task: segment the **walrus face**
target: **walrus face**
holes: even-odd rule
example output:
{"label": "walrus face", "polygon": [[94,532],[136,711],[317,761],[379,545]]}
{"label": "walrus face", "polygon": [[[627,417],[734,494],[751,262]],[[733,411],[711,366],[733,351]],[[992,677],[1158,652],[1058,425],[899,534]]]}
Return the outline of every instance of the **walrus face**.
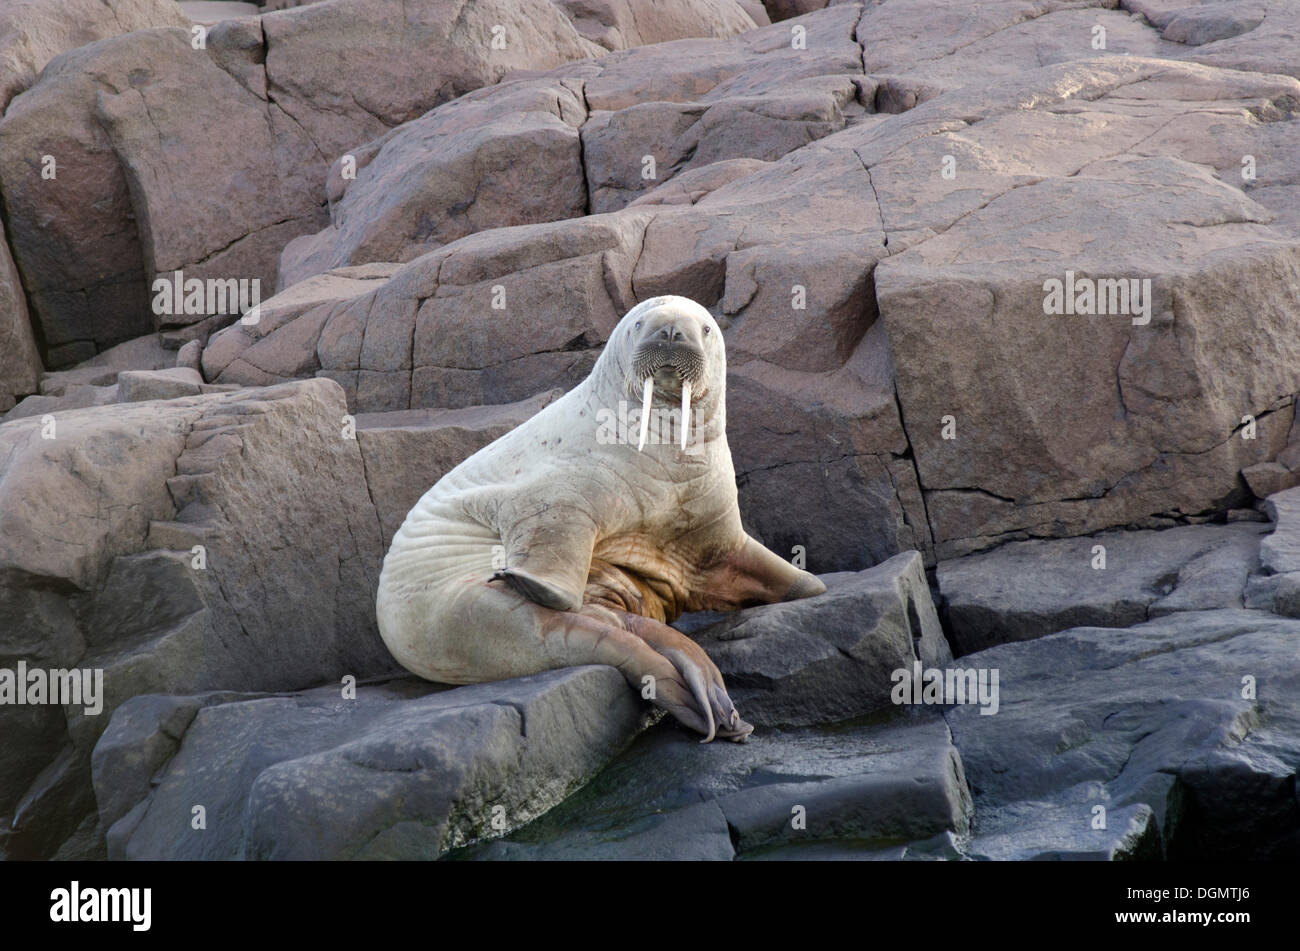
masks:
{"label": "walrus face", "polygon": [[[713,318],[705,308],[690,299],[677,296],[662,296],[642,302],[625,316],[622,322],[630,350],[627,392],[642,403],[642,433],[638,448],[644,448],[646,428],[655,397],[681,405],[682,420],[689,420],[692,403],[704,404],[719,381],[716,370],[723,365],[721,332]],[[686,428],[682,426],[682,444],[685,449]]]}

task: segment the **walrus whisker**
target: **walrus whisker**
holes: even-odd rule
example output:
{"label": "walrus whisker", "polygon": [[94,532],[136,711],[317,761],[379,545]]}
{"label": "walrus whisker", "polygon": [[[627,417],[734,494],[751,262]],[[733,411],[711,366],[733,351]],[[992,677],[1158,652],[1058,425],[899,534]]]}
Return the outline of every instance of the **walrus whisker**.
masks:
{"label": "walrus whisker", "polygon": [[646,376],[643,387],[643,400],[638,447],[638,452],[643,450],[647,440],[653,396],[653,376]]}

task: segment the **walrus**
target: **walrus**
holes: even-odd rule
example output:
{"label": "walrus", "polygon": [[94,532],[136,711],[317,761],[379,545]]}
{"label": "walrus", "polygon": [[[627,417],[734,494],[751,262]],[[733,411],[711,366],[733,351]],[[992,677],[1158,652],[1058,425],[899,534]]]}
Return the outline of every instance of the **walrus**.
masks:
{"label": "walrus", "polygon": [[[376,607],[379,629],[387,648],[406,669],[430,681],[464,684],[511,678],[569,666],[603,664],[617,668],[635,690],[653,684],[652,702],[710,741],[717,736],[741,742],[754,728],[739,716],[718,670],[699,645],[669,624],[686,611],[723,611],[814,596],[827,590],[817,578],[769,551],[742,528],[725,418],[726,361],[721,329],[706,309],[688,298],[662,295],[637,304],[619,321],[587,379],[524,423],[464,460],[421,497],[394,536],[380,575]],[[612,438],[608,421],[620,403],[642,406],[638,438]],[[679,408],[681,438],[646,443],[649,418]]]}

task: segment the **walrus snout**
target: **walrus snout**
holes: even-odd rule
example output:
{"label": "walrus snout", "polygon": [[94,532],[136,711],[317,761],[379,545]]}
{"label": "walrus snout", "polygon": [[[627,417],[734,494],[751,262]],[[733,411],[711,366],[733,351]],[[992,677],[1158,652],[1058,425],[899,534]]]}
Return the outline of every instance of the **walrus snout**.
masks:
{"label": "walrus snout", "polygon": [[[645,379],[652,377],[660,384],[687,382],[697,384],[704,374],[705,360],[702,350],[683,340],[671,340],[666,336],[657,336],[638,347],[633,358],[633,375],[636,386],[642,385]],[[662,331],[681,333],[673,328],[665,327]]]}

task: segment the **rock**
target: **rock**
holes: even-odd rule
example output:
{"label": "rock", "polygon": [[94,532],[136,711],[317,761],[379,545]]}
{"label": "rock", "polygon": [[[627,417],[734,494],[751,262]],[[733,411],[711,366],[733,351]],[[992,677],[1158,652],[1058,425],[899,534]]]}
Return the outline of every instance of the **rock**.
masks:
{"label": "rock", "polygon": [[60,54],[111,36],[158,27],[181,27],[189,24],[172,0],[9,0],[0,13],[0,114],[15,96],[31,86],[47,63]]}
{"label": "rock", "polygon": [[124,371],[118,374],[118,401],[123,403],[151,400],[166,400],[199,394],[203,381],[198,371],[188,367],[176,367],[168,369],[151,371]]}
{"label": "rock", "polygon": [[11,409],[16,399],[36,392],[42,371],[42,366],[33,333],[23,288],[4,239],[4,229],[0,226],[0,412]]}
{"label": "rock", "polygon": [[771,21],[765,8],[760,0],[738,0],[739,5],[750,17],[753,21],[756,27],[760,27],[770,25]]}
{"label": "rock", "polygon": [[367,482],[380,519],[385,549],[409,512],[424,493],[463,460],[533,416],[562,393],[558,389],[514,404],[447,410],[415,410],[357,415],[357,438],[366,470]]}
{"label": "rock", "polygon": [[818,598],[758,607],[738,613],[693,634],[718,667],[739,710],[756,726],[804,726],[844,721],[889,708],[893,674],[900,669],[910,673],[918,660],[926,667],[942,666],[952,656],[932,602],[920,553],[906,552],[863,572],[822,575],[829,591]]}
{"label": "rock", "polygon": [[[1067,5],[1044,4],[1028,7],[1013,0],[993,0],[974,9],[958,0],[893,0],[888,4],[865,4],[856,35],[872,38],[864,47],[864,69],[881,82],[881,111],[900,112],[945,92],[1006,79],[1035,68],[1078,60],[1098,60],[1125,57],[1179,57],[1185,49],[1165,39],[1138,18],[1114,9],[1109,0],[1093,0]],[[1104,28],[1104,37],[1094,34],[1094,27]]]}
{"label": "rock", "polygon": [[860,8],[854,5],[817,12],[801,19],[797,26],[803,30],[801,43],[793,42],[791,24],[776,24],[723,40],[685,39],[618,52],[587,62],[569,64],[551,71],[547,76],[581,82],[589,111],[616,111],[651,102],[684,103],[717,103],[731,97],[752,97],[767,93],[780,97],[789,85],[809,77],[862,76],[861,48],[853,38]]}
{"label": "rock", "polygon": [[[1114,525],[1158,526],[1162,517],[1220,512],[1244,502],[1237,471],[1278,454],[1291,424],[1293,395],[1300,386],[1291,356],[1261,362],[1250,354],[1275,348],[1292,283],[1300,282],[1300,246],[1285,230],[1269,226],[1274,215],[1202,168],[1172,156],[1178,122],[1195,129],[1209,77],[1193,68],[1133,58],[1082,71],[1070,65],[1035,71],[1016,83],[1076,76],[1099,85],[1091,106],[1067,107],[1050,141],[1066,164],[1055,172],[1043,158],[1024,168],[1022,178],[991,186],[1000,173],[972,154],[971,182],[988,190],[963,218],[933,236],[912,230],[944,203],[939,197],[916,206],[914,189],[895,206],[889,196],[919,172],[891,180],[890,166],[908,167],[879,124],[867,130],[875,144],[859,148],[880,197],[892,248],[900,242],[911,245],[883,260],[875,272],[876,300],[888,331],[902,409],[940,559],[1027,535],[1081,534]],[[1099,280],[1150,280],[1149,314],[1093,316],[1045,315],[1046,280],[1064,284],[1076,277]],[[1151,140],[1127,158],[1084,155],[1064,130],[1094,109],[1094,121],[1127,123],[1123,97],[1136,97],[1170,123],[1164,141]],[[1023,140],[1010,128],[1023,122],[1058,124],[1044,105],[1001,119],[989,116],[960,135],[968,141],[986,121],[996,141]],[[1300,88],[1282,94],[1279,78],[1237,74],[1223,82],[1251,87],[1284,112]],[[1070,208],[1071,238],[1056,239],[1055,223],[1025,224],[1028,207]],[[1215,334],[1219,320],[1231,322],[1234,346],[1213,354],[1173,341]],[[904,117],[912,122],[969,96],[965,90],[921,105]],[[1040,371],[1049,352],[1073,366],[1069,380]],[[967,147],[942,135],[925,146],[962,153]],[[1181,191],[1176,217],[1161,217],[1172,187]],[[958,339],[963,345],[936,358],[936,341]],[[1214,235],[1251,234],[1249,241],[1220,243]],[[962,357],[998,353],[996,366]],[[1246,438],[1236,432],[1248,417],[1255,421]],[[1142,236],[1124,234],[1140,217]],[[1102,245],[1087,236],[1111,234]]]}
{"label": "rock", "polygon": [[1244,468],[1241,473],[1252,493],[1258,498],[1262,499],[1300,484],[1300,478],[1279,462],[1263,462]]}
{"label": "rock", "polygon": [[328,161],[447,101],[499,80],[512,70],[549,68],[590,55],[590,45],[583,41],[563,13],[546,0],[481,0],[470,5],[450,0],[429,0],[413,6],[397,0],[336,0],[277,12],[263,17],[260,48],[268,97],[300,124]]}
{"label": "rock", "polygon": [[767,162],[756,159],[732,159],[715,162],[706,166],[681,172],[662,184],[658,185],[629,203],[629,207],[660,204],[667,205],[693,204],[711,192],[733,181],[746,177],[767,166]]}
{"label": "rock", "polygon": [[939,562],[936,573],[949,635],[955,653],[963,655],[1006,642],[1038,638],[1068,628],[1087,626],[1123,628],[1173,612],[1242,607],[1248,576],[1259,568],[1259,550],[1266,526],[1250,523],[1177,527],[1159,531],[1110,532],[1081,538],[1012,542],[989,552]]}
{"label": "rock", "polygon": [[1264,501],[1264,510],[1274,524],[1274,531],[1264,539],[1260,547],[1260,559],[1265,570],[1271,573],[1280,574],[1300,571],[1300,490],[1290,489],[1271,496]]}
{"label": "rock", "polygon": [[[1287,859],[1300,855],[1300,816],[1294,798],[1295,775],[1300,762],[1300,668],[1293,662],[1300,623],[1242,609],[1181,612],[1124,629],[1077,628],[1028,642],[1005,644],[961,658],[972,667],[1000,670],[1001,705],[997,716],[982,716],[971,706],[953,706],[944,711],[974,795],[976,817],[969,854],[1001,858],[1147,856],[1148,822],[1158,833],[1165,858],[1211,860]],[[1098,805],[1105,808],[1107,832],[1092,831]],[[1246,676],[1257,693],[1243,697]]]}
{"label": "rock", "polygon": [[[503,840],[469,848],[451,856],[459,859],[628,860],[657,858],[726,860],[731,858],[800,857],[821,845],[838,858],[876,852],[895,842],[930,839],[948,832],[964,836],[970,825],[970,799],[961,764],[940,717],[933,715],[830,730],[760,731],[743,744],[710,747],[706,758],[669,723],[646,733],[580,792],[539,820]],[[806,826],[792,827],[799,806]]]}
{"label": "rock", "polygon": [[793,372],[757,359],[732,368],[728,384],[729,439],[737,475],[741,513],[746,526],[774,550],[789,558],[803,551],[811,571],[849,570],[883,561],[901,551],[920,549],[929,564],[934,558],[922,498],[899,417],[881,324],[868,331],[846,366],[826,373]]}
{"label": "rock", "polygon": [[71,384],[63,388],[59,396],[35,395],[26,398],[19,403],[2,418],[6,422],[64,411],[106,405],[118,402],[118,388],[116,384],[109,386],[100,386],[81,384]]}
{"label": "rock", "polygon": [[153,779],[175,755],[187,730],[200,708],[210,705],[255,698],[260,695],[229,692],[213,692],[194,696],[143,695],[126,701],[115,712],[108,728],[95,746],[91,759],[92,774],[99,811],[98,818],[103,829],[109,829],[150,795]]}
{"label": "rock", "polygon": [[372,676],[396,669],[375,627],[373,600],[383,549],[357,442],[347,437],[343,394],[333,382],[323,380],[141,404],[129,403],[56,414],[51,429],[38,419],[4,423],[0,437],[0,653],[24,659],[30,667],[103,669],[103,713],[87,716],[80,707],[0,707],[0,730],[12,738],[14,755],[0,770],[0,816],[11,820],[3,848],[10,857],[50,855],[94,807],[89,780],[90,752],[116,706],[137,694],[237,690],[291,690],[351,676]]}
{"label": "rock", "polygon": [[[125,174],[140,235],[144,267],[151,284],[151,307],[158,328],[183,325],[214,315],[240,316],[245,310],[235,300],[261,297],[247,292],[252,281],[268,295],[275,286],[279,250],[292,238],[322,226],[318,176],[301,172],[322,165],[323,155],[297,123],[274,103],[259,98],[222,67],[218,58],[193,51],[188,32],[174,32],[126,36],[118,45],[123,75],[134,60],[148,64],[148,73],[131,72],[129,83],[96,93],[93,109]],[[201,306],[192,306],[187,295],[194,279],[212,283]],[[182,290],[152,284],[157,277],[184,284],[185,310],[174,307]],[[168,143],[166,150],[156,147],[160,137]]]}
{"label": "rock", "polygon": [[198,340],[191,340],[180,347],[176,354],[176,366],[189,368],[200,374],[201,380],[201,365],[202,343]]}
{"label": "rock", "polygon": [[981,832],[969,847],[972,858],[997,861],[1158,861],[1163,857],[1160,828],[1154,810],[1145,803],[1108,807],[1105,828],[1094,828],[1092,822],[1080,820],[1081,813],[1090,821],[1094,815],[1089,805],[1106,802],[1108,797],[1103,784],[1095,783],[1073,792],[1078,798],[1073,802],[1065,797],[1048,802],[1014,803],[1002,808],[981,809],[978,826],[988,832]]}
{"label": "rock", "polygon": [[279,285],[286,288],[311,275],[342,266],[379,261],[406,262],[468,234],[487,229],[578,217],[586,213],[582,147],[577,130],[587,116],[580,94],[557,80],[503,84],[460,97],[339,158],[330,172],[331,225],[323,232],[291,241],[281,257]]}
{"label": "rock", "polygon": [[[46,341],[48,362],[55,367],[74,361],[67,348],[84,344],[98,349],[163,326],[189,322],[233,306],[210,292],[180,314],[170,305],[175,295],[152,286],[155,274],[218,282],[224,299],[227,285],[258,280],[273,288],[279,248],[290,236],[319,227],[321,214],[311,181],[287,170],[320,162],[314,146],[286,115],[242,87],[201,50],[193,50],[187,30],[150,30],[114,37],[61,56],[48,66],[37,85],[14,101],[0,125],[0,152],[7,170],[0,177],[13,225],[11,236],[16,261],[28,287],[33,316]],[[61,173],[47,182],[32,155],[54,154]],[[160,135],[170,143],[167,149],[156,148]],[[196,123],[196,114],[214,121]]]}
{"label": "rock", "polygon": [[329,272],[264,302],[256,325],[238,324],[212,336],[203,354],[204,376],[219,383],[263,384],[315,373],[340,381],[356,411],[375,412],[435,406],[453,408],[518,401],[554,387],[568,389],[587,375],[600,345],[633,300],[629,279],[648,212],[511,228],[472,235],[373,279],[365,268]]}
{"label": "rock", "polygon": [[161,346],[157,335],[152,333],[114,346],[67,370],[43,374],[40,384],[41,394],[51,396],[62,396],[71,386],[84,385],[102,386],[116,382],[119,373],[124,370],[153,370],[166,369],[174,365],[175,354]]}
{"label": "rock", "polygon": [[[614,112],[595,112],[582,128],[583,159],[592,212],[616,211],[675,174],[719,162],[742,158],[773,160],[844,127],[847,116],[862,115],[863,109],[856,99],[857,89],[847,76],[810,78],[765,95],[728,97],[715,102],[645,102]],[[647,156],[654,161],[653,170],[647,166]]]}
{"label": "rock", "polygon": [[1300,78],[1300,66],[1293,55],[1297,36],[1292,19],[1293,8],[1283,0],[1245,0],[1241,2],[1214,3],[1202,6],[1181,4],[1161,26],[1164,38],[1192,47],[1181,55],[1187,60],[1225,68],[1271,73],[1281,73]]}
{"label": "rock", "polygon": [[[216,703],[203,698],[137,698],[120,709],[95,751],[96,787],[105,790],[103,822],[115,821],[108,835],[110,858],[273,859],[431,859],[450,848],[497,835],[499,816],[510,830],[541,815],[582,784],[643,727],[645,709],[618,672],[608,667],[579,667],[504,682],[449,689],[411,679],[355,688],[355,699],[341,698],[339,687]],[[208,828],[179,838],[176,828],[189,828],[194,803],[206,805]],[[124,775],[140,800],[129,809],[120,792]],[[160,768],[151,787],[140,781],[147,768]]]}
{"label": "rock", "polygon": [[[371,297],[313,308],[275,329],[225,331],[205,349],[205,373],[224,382],[258,385],[317,372],[338,379],[359,411],[506,402],[577,381],[602,340],[603,313],[659,293],[686,293],[726,317],[733,409],[737,460],[746,519],[771,521],[772,498],[790,505],[789,478],[801,472],[800,514],[757,529],[775,547],[807,546],[816,570],[856,567],[913,547],[932,558],[951,558],[1024,537],[1078,535],[1116,527],[1157,528],[1220,515],[1248,501],[1238,471],[1275,457],[1285,445],[1300,379],[1286,333],[1291,285],[1300,281],[1300,230],[1229,183],[1239,156],[1254,143],[1280,149],[1300,86],[1288,79],[1129,56],[1096,63],[1066,62],[939,95],[902,116],[879,116],[848,126],[696,197],[684,186],[674,204],[645,203],[607,215],[472,234],[411,262]],[[804,17],[810,50],[790,50],[774,26],[729,40],[649,47],[554,71],[550,78],[581,85],[588,108],[613,112],[635,108],[633,77],[649,82],[662,108],[770,97],[815,74],[833,79],[842,43],[852,44],[853,8],[837,6]],[[1044,314],[1044,281],[1150,279],[1139,313],[1094,318]],[[540,284],[567,289],[596,320],[583,326],[568,308],[543,318],[544,340],[497,320],[492,336],[481,335],[476,303],[506,289],[506,313],[552,314]],[[1045,200],[1065,209],[1078,246],[1060,245],[1029,212]],[[524,268],[518,248],[558,240],[585,253]],[[1229,320],[1236,327],[1223,354],[1174,340],[1215,336]],[[1080,371],[1068,382],[1034,369],[1067,352]],[[447,265],[472,258],[480,284],[465,292]],[[930,171],[939,145],[964,170],[951,180]],[[955,334],[966,343],[935,360],[936,343]],[[1133,202],[1149,209],[1141,237],[1133,231]],[[862,399],[836,399],[834,389],[849,381]],[[987,352],[1012,355],[989,370]],[[1241,112],[1223,113],[1224,98],[1241,103]],[[739,51],[765,49],[741,65]],[[1096,244],[1088,234],[1126,236]],[[363,333],[368,314],[383,316]]]}
{"label": "rock", "polygon": [[552,0],[567,15],[581,36],[606,50],[617,50],[691,37],[727,37],[754,29],[757,25],[745,5],[733,0],[566,0]]}
{"label": "rock", "polygon": [[1244,3],[1212,3],[1203,7],[1194,7],[1174,12],[1162,25],[1161,35],[1171,41],[1192,46],[1199,46],[1236,36],[1252,31],[1264,20],[1267,10],[1267,4],[1250,2]]}
{"label": "rock", "polygon": [[[8,212],[8,237],[16,265],[24,278],[32,320],[43,336],[47,365],[57,368],[76,363],[112,345],[155,329],[149,313],[143,257],[136,229],[131,227],[132,205],[128,185],[106,135],[93,113],[96,91],[130,89],[127,74],[136,68],[148,68],[149,56],[125,56],[156,45],[159,37],[176,36],[183,45],[183,32],[145,31],[112,38],[55,57],[32,88],[14,99],[0,121],[0,185]],[[54,180],[42,177],[42,170],[53,167]],[[43,155],[52,155],[55,166],[41,160]]]}
{"label": "rock", "polygon": [[223,20],[258,15],[264,11],[254,3],[240,2],[236,0],[183,0],[178,4],[182,13],[195,23],[213,25]]}
{"label": "rock", "polygon": [[[598,91],[611,84],[656,82],[647,69],[654,56],[631,55],[594,73],[590,64],[557,69],[545,78],[497,85],[457,99],[340,157],[329,174],[332,227],[287,246],[281,262],[280,288],[331,268],[380,260],[404,262],[468,234],[491,228],[562,219],[618,209],[645,191],[681,172],[740,157],[773,158],[838,129],[863,112],[854,83],[844,76],[821,76],[760,90],[764,95],[738,95],[699,102],[652,102],[589,114],[586,101],[594,87],[600,105],[612,105]],[[728,39],[689,41],[698,54],[710,54],[743,85],[757,55],[769,66],[811,72],[859,69],[850,16],[842,15],[817,27],[815,52],[793,60],[772,42],[782,31]],[[657,158],[653,179],[644,179],[643,155]],[[659,4],[656,17],[673,13]]]}
{"label": "rock", "polygon": [[[447,0],[419,4],[407,15],[400,0],[339,0],[287,10],[256,20],[228,20],[213,27],[208,50],[193,50],[187,31],[141,30],[58,56],[21,102],[15,101],[0,124],[0,180],[13,228],[10,239],[53,365],[64,365],[151,328],[145,291],[153,274],[188,265],[191,278],[260,281],[273,288],[277,256],[287,240],[325,225],[318,202],[326,165],[339,154],[464,92],[499,79],[510,69],[551,67],[587,55],[589,48],[558,9],[543,0],[479,2],[469,7]],[[64,170],[55,188],[41,177],[41,154],[55,155]],[[492,49],[493,26],[503,28],[504,50]],[[174,143],[166,150],[153,147],[160,135]],[[205,312],[162,315],[168,318],[203,317]]]}
{"label": "rock", "polygon": [[830,0],[763,0],[763,4],[771,20],[775,22],[788,19],[825,8]]}

